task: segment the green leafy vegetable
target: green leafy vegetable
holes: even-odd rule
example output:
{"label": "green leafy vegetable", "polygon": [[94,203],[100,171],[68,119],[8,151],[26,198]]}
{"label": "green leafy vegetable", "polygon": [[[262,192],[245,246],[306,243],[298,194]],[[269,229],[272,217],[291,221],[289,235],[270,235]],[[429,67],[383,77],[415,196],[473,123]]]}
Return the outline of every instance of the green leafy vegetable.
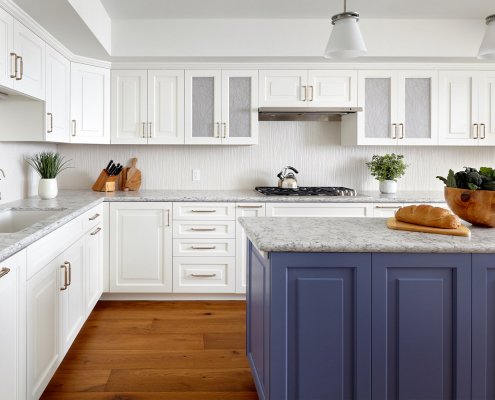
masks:
{"label": "green leafy vegetable", "polygon": [[471,167],[464,167],[464,171],[459,171],[455,173],[450,169],[447,178],[437,176],[437,178],[444,182],[447,187],[475,190],[490,190],[495,191],[495,169],[490,167],[482,167],[478,170]]}

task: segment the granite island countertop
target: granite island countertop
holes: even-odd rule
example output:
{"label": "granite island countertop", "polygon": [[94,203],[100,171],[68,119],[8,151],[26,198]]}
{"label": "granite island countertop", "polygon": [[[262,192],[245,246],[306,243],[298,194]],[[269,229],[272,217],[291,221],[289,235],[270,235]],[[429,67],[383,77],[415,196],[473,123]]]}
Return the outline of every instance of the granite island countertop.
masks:
{"label": "granite island countertop", "polygon": [[391,230],[386,225],[386,218],[348,218],[252,217],[238,218],[248,237],[259,250],[266,252],[362,252],[446,253],[495,253],[495,229],[470,226],[471,237],[462,237]]}
{"label": "granite island countertop", "polygon": [[146,190],[134,192],[116,192],[108,193],[94,192],[90,190],[60,190],[57,198],[50,200],[41,200],[37,196],[8,203],[0,204],[0,211],[10,209],[47,210],[53,210],[58,212],[16,233],[0,233],[0,261],[2,261],[70,221],[103,201],[112,202],[127,202],[132,201],[151,202],[155,201],[174,202],[235,202],[330,203],[384,203],[427,202],[432,203],[444,201],[442,192],[400,192],[395,195],[381,195],[377,192],[365,192],[354,197],[332,196],[303,197],[287,196],[265,196],[253,190]]}

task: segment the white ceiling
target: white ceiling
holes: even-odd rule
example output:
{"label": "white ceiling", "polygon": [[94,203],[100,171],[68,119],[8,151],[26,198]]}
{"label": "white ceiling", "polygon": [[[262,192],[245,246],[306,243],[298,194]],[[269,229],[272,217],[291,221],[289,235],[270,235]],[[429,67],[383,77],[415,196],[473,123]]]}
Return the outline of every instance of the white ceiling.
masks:
{"label": "white ceiling", "polygon": [[[172,0],[101,0],[111,19],[163,19],[186,18],[326,18],[343,10],[343,0]],[[348,0],[348,10],[357,11],[364,18],[446,18],[450,19],[465,18],[483,18],[490,14],[495,13],[495,1],[491,0]]]}

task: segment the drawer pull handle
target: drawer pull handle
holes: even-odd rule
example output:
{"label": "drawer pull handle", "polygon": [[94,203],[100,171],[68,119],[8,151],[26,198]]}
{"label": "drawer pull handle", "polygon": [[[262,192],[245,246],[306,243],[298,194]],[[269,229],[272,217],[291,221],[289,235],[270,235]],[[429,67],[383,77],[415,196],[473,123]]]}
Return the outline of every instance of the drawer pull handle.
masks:
{"label": "drawer pull handle", "polygon": [[210,274],[198,274],[192,273],[194,274],[190,274],[190,276],[200,278],[209,278],[217,276],[217,274],[216,273]]}
{"label": "drawer pull handle", "polygon": [[101,229],[103,228],[99,227],[93,232],[89,234],[93,236],[97,234],[101,231]]}
{"label": "drawer pull handle", "polygon": [[66,263],[65,262],[62,266],[61,264],[61,269],[64,269],[64,287],[59,289],[62,291],[67,290],[68,286],[68,271]]}
{"label": "drawer pull handle", "polygon": [[202,232],[215,231],[218,229],[216,228],[193,228],[195,227],[189,229],[192,231],[197,231]]}
{"label": "drawer pull handle", "polygon": [[10,269],[8,268],[2,268],[0,271],[0,278],[1,278],[6,275],[10,272]]}
{"label": "drawer pull handle", "polygon": [[216,246],[196,246],[192,245],[191,248],[191,249],[198,250],[212,250],[216,249]]}
{"label": "drawer pull handle", "polygon": [[192,209],[191,212],[196,213],[214,213],[218,211],[214,209],[213,209]]}
{"label": "drawer pull handle", "polygon": [[375,208],[380,209],[398,209],[402,207],[400,206],[375,206]]}
{"label": "drawer pull handle", "polygon": [[91,221],[92,221],[96,219],[101,215],[97,213],[96,214],[88,219]]}
{"label": "drawer pull handle", "polygon": [[65,264],[63,265],[67,265],[68,267],[68,273],[69,271],[68,278],[68,282],[67,286],[70,286],[72,282],[72,276],[71,278],[72,273],[71,272],[72,268],[71,267],[71,263],[67,261],[63,263]]}
{"label": "drawer pull handle", "polygon": [[261,208],[264,206],[262,205],[239,205],[236,207],[241,208]]}

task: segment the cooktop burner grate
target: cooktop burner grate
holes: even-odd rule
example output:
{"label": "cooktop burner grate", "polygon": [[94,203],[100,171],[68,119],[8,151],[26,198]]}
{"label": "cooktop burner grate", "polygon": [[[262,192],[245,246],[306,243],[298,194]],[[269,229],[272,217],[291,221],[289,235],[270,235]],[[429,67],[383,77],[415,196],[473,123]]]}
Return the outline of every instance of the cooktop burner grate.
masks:
{"label": "cooktop burner grate", "polygon": [[284,196],[356,196],[355,190],[343,187],[301,187],[294,189],[290,188],[270,187],[256,187],[255,189],[259,192],[265,195]]}

